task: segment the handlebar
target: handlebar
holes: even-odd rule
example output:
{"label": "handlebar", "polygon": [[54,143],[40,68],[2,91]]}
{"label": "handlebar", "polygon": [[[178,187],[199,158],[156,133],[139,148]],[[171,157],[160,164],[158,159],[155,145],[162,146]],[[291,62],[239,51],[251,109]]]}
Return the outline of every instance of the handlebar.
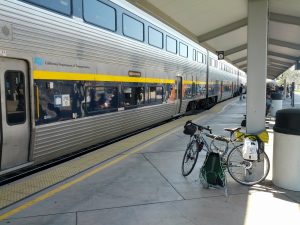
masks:
{"label": "handlebar", "polygon": [[194,123],[190,120],[188,120],[185,125],[191,124],[197,127],[199,129],[197,130],[203,131],[201,130],[206,130],[210,132],[210,134],[212,134],[212,130],[209,126],[205,127]]}

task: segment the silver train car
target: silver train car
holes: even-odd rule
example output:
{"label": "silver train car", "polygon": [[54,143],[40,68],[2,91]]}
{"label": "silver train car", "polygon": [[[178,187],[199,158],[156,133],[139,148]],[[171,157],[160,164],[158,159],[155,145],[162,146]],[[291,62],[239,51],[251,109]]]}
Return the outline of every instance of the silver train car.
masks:
{"label": "silver train car", "polygon": [[33,0],[0,0],[0,77],[1,103],[1,164],[0,175],[23,167],[41,163],[123,135],[182,114],[189,110],[218,102],[233,97],[236,93],[240,83],[245,83],[245,74],[225,61],[218,61],[215,55],[161,22],[123,0],[55,0],[51,1]]}

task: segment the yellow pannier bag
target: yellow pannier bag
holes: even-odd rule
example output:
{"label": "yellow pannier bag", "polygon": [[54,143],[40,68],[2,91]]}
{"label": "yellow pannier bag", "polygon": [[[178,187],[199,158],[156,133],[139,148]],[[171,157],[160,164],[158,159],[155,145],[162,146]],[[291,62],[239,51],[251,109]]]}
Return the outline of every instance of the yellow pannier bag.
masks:
{"label": "yellow pannier bag", "polygon": [[247,137],[254,141],[258,137],[262,142],[267,143],[268,143],[269,139],[269,136],[267,131],[265,130],[263,131],[257,135],[250,134],[246,134],[239,131],[236,131],[234,134],[236,139],[235,140],[235,141],[240,142],[244,141],[244,138]]}
{"label": "yellow pannier bag", "polygon": [[269,139],[269,136],[267,131],[265,130],[263,131],[257,135],[260,140],[265,143],[268,143]]}
{"label": "yellow pannier bag", "polygon": [[235,137],[235,141],[242,142],[244,140],[245,134],[241,132],[239,130],[234,133]]}

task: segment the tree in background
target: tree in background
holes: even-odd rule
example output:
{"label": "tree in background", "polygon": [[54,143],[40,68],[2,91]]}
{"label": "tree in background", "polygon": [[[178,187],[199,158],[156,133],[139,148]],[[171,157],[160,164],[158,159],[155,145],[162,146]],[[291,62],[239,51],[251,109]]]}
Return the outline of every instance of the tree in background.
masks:
{"label": "tree in background", "polygon": [[284,83],[285,78],[288,85],[289,83],[289,85],[293,82],[295,82],[296,86],[296,89],[300,84],[300,71],[298,70],[294,70],[294,68],[292,67],[287,70],[277,78],[276,77],[276,81],[279,85],[283,85]]}

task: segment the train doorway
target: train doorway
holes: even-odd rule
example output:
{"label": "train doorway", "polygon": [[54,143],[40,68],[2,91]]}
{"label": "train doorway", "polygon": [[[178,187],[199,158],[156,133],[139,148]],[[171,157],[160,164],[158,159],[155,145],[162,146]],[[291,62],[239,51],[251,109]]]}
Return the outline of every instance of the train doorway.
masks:
{"label": "train doorway", "polygon": [[182,78],[181,76],[177,76],[176,80],[176,84],[177,96],[175,103],[176,103],[176,113],[179,114],[181,110],[182,98]]}
{"label": "train doorway", "polygon": [[223,94],[224,90],[223,81],[221,81],[220,90],[220,99],[223,100]]}
{"label": "train doorway", "polygon": [[28,68],[26,62],[21,60],[0,58],[0,79],[1,101],[1,147],[1,170],[5,170],[28,162],[30,133],[30,122],[29,102],[28,79]]}

